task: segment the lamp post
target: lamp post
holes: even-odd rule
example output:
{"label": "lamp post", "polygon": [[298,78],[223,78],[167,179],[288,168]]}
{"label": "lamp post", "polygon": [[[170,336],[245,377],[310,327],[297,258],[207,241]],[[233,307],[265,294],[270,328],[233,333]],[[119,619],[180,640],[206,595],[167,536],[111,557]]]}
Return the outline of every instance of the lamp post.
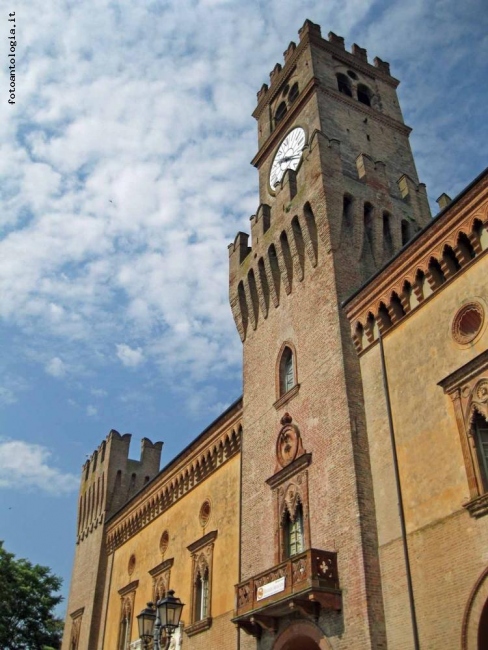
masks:
{"label": "lamp post", "polygon": [[156,606],[152,603],[148,603],[148,606],[137,616],[139,631],[139,635],[145,649],[149,649],[152,641],[152,650],[162,650],[160,640],[161,630],[165,630],[167,634],[167,640],[164,650],[168,650],[172,635],[179,624],[184,605],[179,598],[174,598],[174,590],[169,590],[167,596],[157,602]]}

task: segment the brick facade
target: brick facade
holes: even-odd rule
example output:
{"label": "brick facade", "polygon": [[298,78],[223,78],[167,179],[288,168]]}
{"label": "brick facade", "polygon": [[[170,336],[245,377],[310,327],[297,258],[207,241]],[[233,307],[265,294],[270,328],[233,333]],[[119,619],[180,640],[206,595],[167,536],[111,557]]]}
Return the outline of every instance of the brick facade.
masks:
{"label": "brick facade", "polygon": [[[369,64],[366,51],[355,43],[347,53],[342,38],[332,33],[322,39],[320,27],[306,20],[296,44],[291,42],[257,97],[258,150],[253,162],[259,173],[259,207],[251,219],[251,237],[240,232],[229,246],[229,302],[243,346],[243,396],[158,475],[160,444],[144,443],[140,462],[127,460],[129,439],[114,432],[92,458],[83,469],[77,547],[63,650],[75,639],[77,650],[119,650],[118,627],[125,598],[135,616],[155,590],[171,583],[187,605],[182,647],[248,650],[405,650],[413,648],[404,556],[378,341],[380,332],[384,337],[414,594],[422,648],[478,650],[488,631],[487,500],[472,430],[473,414],[488,415],[488,295],[485,288],[488,235],[487,174],[483,175],[452,203],[446,195],[442,214],[432,222],[425,189],[418,178],[396,92],[398,81],[379,57]],[[195,577],[209,565],[211,572],[211,621],[195,616]],[[459,308],[475,303],[466,329],[463,334]],[[212,513],[210,523],[202,526],[201,506],[208,500]],[[133,617],[130,640],[138,638]],[[473,322],[481,328],[470,339]]]}

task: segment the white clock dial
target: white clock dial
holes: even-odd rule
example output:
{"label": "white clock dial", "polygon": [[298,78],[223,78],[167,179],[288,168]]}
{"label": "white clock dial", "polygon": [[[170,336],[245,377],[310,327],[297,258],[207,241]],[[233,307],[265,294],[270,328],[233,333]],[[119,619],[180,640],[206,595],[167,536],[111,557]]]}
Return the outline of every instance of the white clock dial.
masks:
{"label": "white clock dial", "polygon": [[305,130],[299,126],[290,131],[280,145],[271,165],[270,176],[270,185],[272,189],[281,181],[286,170],[289,169],[296,170],[300,161],[305,144]]}

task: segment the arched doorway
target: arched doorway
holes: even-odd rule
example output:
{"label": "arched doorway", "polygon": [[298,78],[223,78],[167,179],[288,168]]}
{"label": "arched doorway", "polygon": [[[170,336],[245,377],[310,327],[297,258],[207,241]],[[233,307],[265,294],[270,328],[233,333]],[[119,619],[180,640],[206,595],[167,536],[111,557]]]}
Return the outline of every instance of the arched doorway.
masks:
{"label": "arched doorway", "polygon": [[479,577],[472,590],[467,602],[464,614],[461,639],[461,646],[462,650],[486,650],[488,647],[488,566]]}
{"label": "arched doorway", "polygon": [[331,646],[321,629],[317,625],[310,621],[304,620],[297,620],[290,624],[277,638],[273,646],[273,650],[331,650]]}
{"label": "arched doorway", "polygon": [[298,636],[291,639],[283,645],[282,650],[320,650],[320,646],[312,639],[310,637],[302,636]]}
{"label": "arched doorway", "polygon": [[484,605],[481,615],[478,630],[478,650],[486,650],[488,647],[488,599]]}

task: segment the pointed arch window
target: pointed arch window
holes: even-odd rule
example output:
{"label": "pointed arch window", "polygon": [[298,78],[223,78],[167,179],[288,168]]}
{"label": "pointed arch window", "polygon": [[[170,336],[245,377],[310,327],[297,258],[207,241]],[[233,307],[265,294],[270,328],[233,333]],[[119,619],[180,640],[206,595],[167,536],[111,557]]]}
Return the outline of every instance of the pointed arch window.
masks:
{"label": "pointed arch window", "polygon": [[488,349],[438,383],[452,399],[466,471],[466,475],[471,499],[463,505],[473,517],[478,518],[488,514]]}
{"label": "pointed arch window", "polygon": [[121,618],[120,622],[118,650],[129,650],[130,641],[132,618],[132,603],[130,598],[125,598],[122,604]]}
{"label": "pointed arch window", "polygon": [[185,632],[190,637],[209,629],[212,623],[211,612],[212,590],[212,573],[213,553],[215,541],[217,537],[217,531],[212,531],[189,546],[188,549],[192,555],[192,587],[191,610],[191,621],[190,625],[185,626]]}
{"label": "pointed arch window", "polygon": [[121,589],[118,592],[121,597],[121,608],[119,628],[119,635],[117,647],[117,650],[129,650],[131,639],[132,623],[134,607],[135,595],[139,582],[137,579]]}
{"label": "pointed arch window", "polygon": [[291,557],[305,550],[304,547],[303,520],[303,510],[300,502],[298,504],[292,517],[287,509],[286,509],[284,526],[285,548],[286,556]]}
{"label": "pointed arch window", "polygon": [[486,493],[488,490],[488,420],[478,412],[475,412],[473,420],[471,432],[473,436],[475,443],[481,480]]}
{"label": "pointed arch window", "polygon": [[209,609],[209,568],[205,564],[199,568],[196,575],[195,586],[195,601],[194,622],[202,621],[208,617]]}
{"label": "pointed arch window", "polygon": [[298,382],[297,363],[297,355],[294,345],[290,342],[286,341],[282,345],[277,357],[275,368],[276,401],[273,406],[277,409],[284,405],[298,393],[300,386]]}
{"label": "pointed arch window", "polygon": [[296,382],[295,381],[294,355],[290,347],[286,346],[282,353],[280,365],[280,395],[283,395],[293,388]]}

